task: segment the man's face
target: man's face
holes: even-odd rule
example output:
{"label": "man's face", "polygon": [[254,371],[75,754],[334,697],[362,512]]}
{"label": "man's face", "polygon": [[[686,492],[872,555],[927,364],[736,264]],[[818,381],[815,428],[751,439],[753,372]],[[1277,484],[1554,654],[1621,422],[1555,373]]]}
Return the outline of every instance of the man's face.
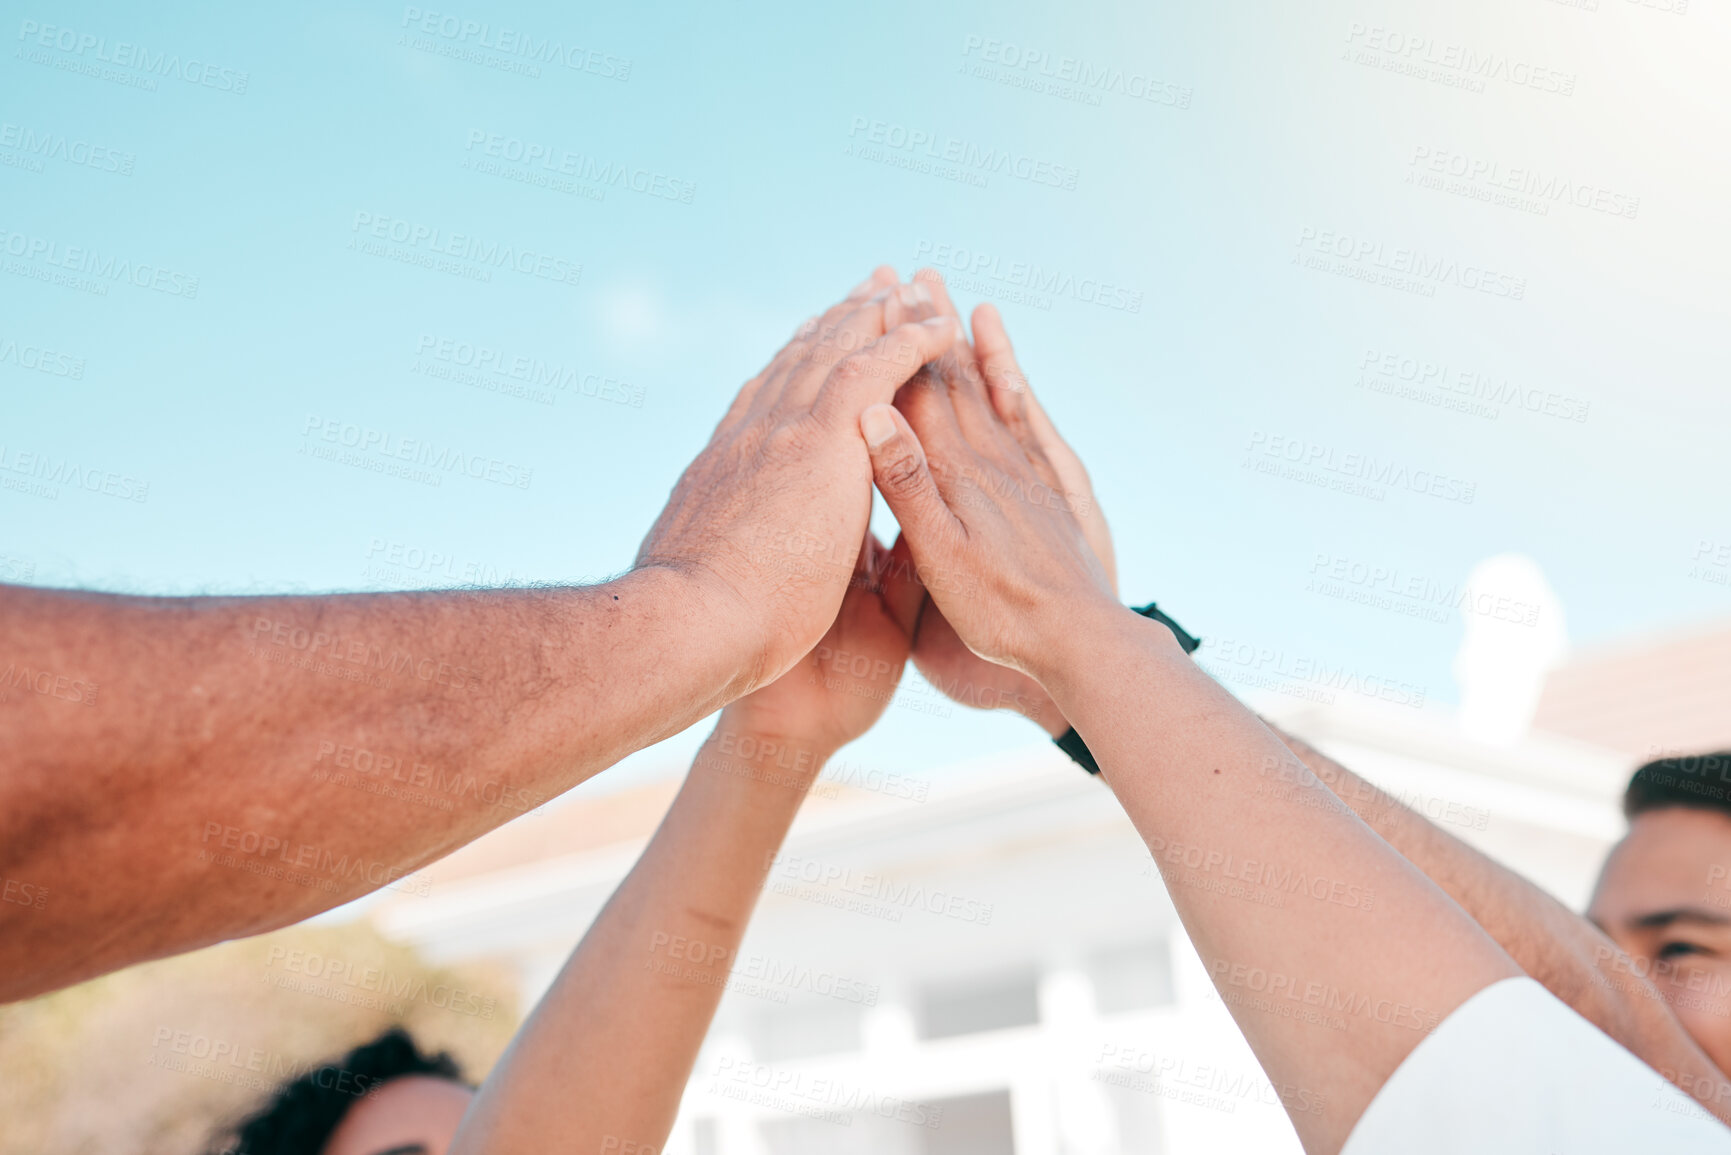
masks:
{"label": "man's face", "polygon": [[475,1092],[452,1080],[428,1076],[404,1076],[388,1081],[350,1108],[325,1146],[321,1155],[444,1155]]}
{"label": "man's face", "polygon": [[1642,813],[1633,820],[1628,834],[1609,854],[1588,910],[1588,917],[1634,959],[1634,970],[1654,983],[1687,1031],[1721,1070],[1731,1074],[1731,817],[1717,812],[1683,807],[1668,807]]}

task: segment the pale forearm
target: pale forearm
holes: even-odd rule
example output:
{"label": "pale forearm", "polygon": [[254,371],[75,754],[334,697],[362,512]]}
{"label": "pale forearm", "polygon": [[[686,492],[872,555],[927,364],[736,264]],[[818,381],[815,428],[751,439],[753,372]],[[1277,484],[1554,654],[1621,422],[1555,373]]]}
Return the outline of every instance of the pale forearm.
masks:
{"label": "pale forearm", "polygon": [[451,1152],[540,1152],[550,1150],[660,1149],[674,1121],[680,1097],[738,954],[738,948],[768,871],[804,794],[831,751],[797,740],[761,734],[725,711],[655,837],[604,909],[482,1090]]}
{"label": "pale forearm", "polygon": [[[595,588],[286,598],[148,599],[8,588],[0,592],[0,670],[15,670],[0,707],[0,873],[47,889],[45,907],[0,918],[0,1000],[20,997],[146,959],[286,924],[388,884],[583,780],[629,752],[695,721],[733,693],[725,646],[696,647],[698,612],[677,575],[651,569]],[[37,693],[17,671],[46,671]]]}
{"label": "pale forearm", "polygon": [[[1451,897],[1532,977],[1573,1009],[1674,1082],[1697,1094],[1703,1083],[1727,1085],[1723,1075],[1693,1041],[1653,987],[1608,936],[1539,887],[1445,831],[1393,797],[1303,741],[1274,730],[1317,780]],[[1731,1122],[1731,1090],[1711,1097],[1711,1104]]]}
{"label": "pale forearm", "polygon": [[1271,1078],[1321,1095],[1328,1107],[1323,1115],[1294,1117],[1302,1138],[1311,1151],[1336,1150],[1381,1084],[1427,1031],[1473,993],[1517,969],[1458,907],[1349,812],[1314,805],[1327,792],[1318,784],[1300,785],[1286,797],[1256,790],[1268,770],[1294,759],[1277,738],[1185,657],[1165,627],[1124,613],[1072,650],[1076,657],[1040,679],[1080,732],[1151,850],[1188,932],[1219,991]]}

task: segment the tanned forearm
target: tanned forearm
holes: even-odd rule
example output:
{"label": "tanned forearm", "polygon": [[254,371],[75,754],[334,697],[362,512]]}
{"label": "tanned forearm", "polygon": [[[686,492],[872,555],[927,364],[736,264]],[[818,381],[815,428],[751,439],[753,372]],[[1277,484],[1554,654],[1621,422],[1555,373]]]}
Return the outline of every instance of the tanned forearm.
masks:
{"label": "tanned forearm", "polygon": [[1670,1012],[1656,987],[1638,974],[1626,955],[1593,924],[1520,875],[1500,865],[1301,740],[1275,730],[1313,776],[1460,905],[1534,980],[1726,1121],[1731,1123],[1731,1085]]}
{"label": "tanned forearm", "polygon": [[386,885],[404,888],[403,876],[576,784],[628,753],[697,721],[740,691],[741,645],[705,613],[704,589],[675,571],[650,567],[590,588],[304,597],[165,599],[0,587],[0,877],[29,885],[37,903],[0,903],[0,1002],[20,998],[140,961],[285,925]]}
{"label": "tanned forearm", "polygon": [[762,885],[807,788],[831,752],[803,740],[767,734],[725,711],[657,833],[487,1081],[450,1150],[460,1152],[659,1151],[676,1117],[682,1092],[725,986]]}
{"label": "tanned forearm", "polygon": [[1114,608],[1068,625],[1062,650],[1038,679],[1087,741],[1106,779],[1145,841],[1211,979],[1268,1075],[1279,1085],[1301,1088],[1324,1105],[1318,1113],[1289,1112],[1308,1152],[1336,1152],[1384,1081],[1430,1030],[1475,992],[1519,971],[1459,907],[1348,811],[1316,808],[1311,794],[1328,796],[1319,784],[1297,785],[1290,796],[1255,791],[1254,784],[1295,756],[1186,657],[1165,627]]}

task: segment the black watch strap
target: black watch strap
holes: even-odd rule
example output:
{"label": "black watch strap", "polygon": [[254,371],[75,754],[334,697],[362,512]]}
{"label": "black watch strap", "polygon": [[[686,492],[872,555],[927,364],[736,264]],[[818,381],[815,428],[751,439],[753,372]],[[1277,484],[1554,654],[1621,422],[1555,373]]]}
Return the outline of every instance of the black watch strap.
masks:
{"label": "black watch strap", "polygon": [[1061,737],[1054,739],[1055,744],[1075,762],[1091,775],[1099,775],[1099,767],[1085,743],[1075,729],[1071,727]]}
{"label": "black watch strap", "polygon": [[1150,602],[1145,606],[1132,608],[1135,613],[1159,622],[1171,630],[1185,653],[1192,653],[1200,647],[1202,639],[1190,634],[1173,619],[1158,609],[1156,603]]}
{"label": "black watch strap", "polygon": [[[1054,739],[1055,744],[1074,761],[1091,775],[1099,775],[1100,768],[1080,735],[1072,726],[1061,737]],[[1135,613],[1159,622],[1169,628],[1185,653],[1190,654],[1200,647],[1201,639],[1189,633],[1173,619],[1158,609],[1156,604],[1152,602],[1145,606],[1132,608]]]}

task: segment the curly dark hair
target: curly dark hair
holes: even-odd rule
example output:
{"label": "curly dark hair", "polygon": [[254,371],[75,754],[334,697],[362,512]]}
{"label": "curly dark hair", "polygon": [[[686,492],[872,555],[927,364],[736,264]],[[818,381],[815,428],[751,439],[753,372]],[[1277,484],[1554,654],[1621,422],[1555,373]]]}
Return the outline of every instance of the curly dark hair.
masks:
{"label": "curly dark hair", "polygon": [[392,1079],[412,1075],[434,1076],[467,1085],[455,1060],[446,1052],[425,1056],[402,1027],[392,1027],[377,1037],[277,1088],[267,1103],[231,1127],[225,1128],[207,1150],[207,1155],[318,1155],[353,1103]]}
{"label": "curly dark hair", "polygon": [[1687,755],[1674,755],[1646,763],[1635,772],[1624,793],[1623,808],[1626,817],[1632,819],[1640,813],[1665,807],[1679,807],[1712,810],[1731,815],[1731,750]]}

